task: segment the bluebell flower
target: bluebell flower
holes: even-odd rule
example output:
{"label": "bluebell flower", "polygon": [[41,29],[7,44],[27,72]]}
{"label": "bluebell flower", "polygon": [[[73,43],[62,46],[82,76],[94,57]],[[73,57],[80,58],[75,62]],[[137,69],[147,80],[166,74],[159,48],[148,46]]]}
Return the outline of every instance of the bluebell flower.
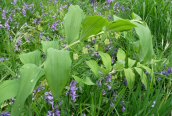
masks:
{"label": "bluebell flower", "polygon": [[16,5],[18,0],[13,0],[12,4],[15,5]]}
{"label": "bluebell flower", "polygon": [[5,23],[5,28],[8,30],[10,30],[9,20],[8,19]]}
{"label": "bluebell flower", "polygon": [[1,25],[0,23],[0,29],[4,28],[3,27],[2,23]]}
{"label": "bluebell flower", "polygon": [[125,112],[126,110],[125,106],[122,106],[122,112]]}
{"label": "bluebell flower", "polygon": [[76,81],[72,81],[70,84],[70,95],[73,102],[76,102],[76,98],[78,97],[77,92],[78,89],[76,85],[77,85],[77,82]]}
{"label": "bluebell flower", "polygon": [[7,13],[7,12],[8,11],[4,10],[2,12],[2,19],[5,19],[3,20],[7,19],[7,15],[6,17]]}
{"label": "bluebell flower", "polygon": [[20,47],[21,47],[23,43],[21,39],[19,39],[16,44],[15,47],[15,51],[20,51]]}
{"label": "bluebell flower", "polygon": [[23,16],[26,17],[26,8],[23,7],[22,12]]}
{"label": "bluebell flower", "polygon": [[107,84],[108,83],[111,83],[112,81],[112,75],[108,75],[106,79]]}
{"label": "bluebell flower", "polygon": [[45,94],[45,98],[48,103],[52,105],[52,108],[54,108],[54,100],[53,96],[51,92],[46,92]]}
{"label": "bluebell flower", "polygon": [[114,1],[112,0],[107,0],[107,3],[110,4]]}
{"label": "bluebell flower", "polygon": [[57,30],[58,22],[55,22],[51,27],[53,31],[56,31]]}
{"label": "bluebell flower", "polygon": [[0,115],[2,116],[10,116],[12,115],[8,112],[5,112]]}

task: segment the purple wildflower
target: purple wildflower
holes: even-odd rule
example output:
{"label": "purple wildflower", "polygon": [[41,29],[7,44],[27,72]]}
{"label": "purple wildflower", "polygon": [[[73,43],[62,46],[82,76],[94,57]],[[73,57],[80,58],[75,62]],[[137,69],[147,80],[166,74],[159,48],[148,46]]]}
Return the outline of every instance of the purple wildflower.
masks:
{"label": "purple wildflower", "polygon": [[1,25],[0,23],[0,29],[4,28],[3,27],[2,23]]}
{"label": "purple wildflower", "polygon": [[126,110],[125,106],[122,106],[122,112],[125,112]]}
{"label": "purple wildflower", "polygon": [[111,83],[112,81],[112,75],[108,75],[106,79],[107,84],[108,83]]}
{"label": "purple wildflower", "polygon": [[169,68],[167,72],[169,73],[167,74],[172,74],[172,68]]}
{"label": "purple wildflower", "polygon": [[47,116],[60,116],[61,115],[59,110],[56,108],[55,110],[53,109],[55,111],[48,111],[48,112]]}
{"label": "purple wildflower", "polygon": [[112,86],[111,85],[107,85],[109,91],[110,89],[111,91]]}
{"label": "purple wildflower", "polygon": [[13,19],[12,15],[10,15],[9,20],[11,23],[13,20]]}
{"label": "purple wildflower", "polygon": [[6,17],[7,13],[7,11],[5,10],[3,10],[2,15],[2,19],[5,19],[3,20],[7,19],[7,15]]}
{"label": "purple wildflower", "polygon": [[23,7],[22,12],[23,16],[26,17],[26,8]]}
{"label": "purple wildflower", "polygon": [[2,116],[10,116],[12,115],[8,112],[5,112],[0,115]]}
{"label": "purple wildflower", "polygon": [[55,111],[55,116],[60,116],[60,112],[57,108]]}
{"label": "purple wildflower", "polygon": [[104,89],[103,94],[103,96],[106,95],[106,91]]}
{"label": "purple wildflower", "polygon": [[58,22],[55,22],[51,27],[53,31],[56,31],[57,30]]}
{"label": "purple wildflower", "polygon": [[70,84],[70,95],[73,102],[76,102],[76,99],[78,96],[76,92],[78,90],[77,86],[76,88],[77,82],[76,81],[72,81]]}
{"label": "purple wildflower", "polygon": [[5,28],[8,30],[10,30],[9,20],[8,19],[5,23]]}
{"label": "purple wildflower", "polygon": [[13,0],[13,3],[11,4],[16,5],[18,0]]}
{"label": "purple wildflower", "polygon": [[53,96],[51,92],[46,92],[45,94],[45,98],[48,103],[52,105],[52,108],[54,108],[54,100]]}
{"label": "purple wildflower", "polygon": [[20,51],[20,47],[21,47],[23,42],[21,41],[23,40],[19,39],[16,44],[15,47],[15,51]]}
{"label": "purple wildflower", "polygon": [[110,4],[114,1],[112,0],[107,0],[107,3]]}

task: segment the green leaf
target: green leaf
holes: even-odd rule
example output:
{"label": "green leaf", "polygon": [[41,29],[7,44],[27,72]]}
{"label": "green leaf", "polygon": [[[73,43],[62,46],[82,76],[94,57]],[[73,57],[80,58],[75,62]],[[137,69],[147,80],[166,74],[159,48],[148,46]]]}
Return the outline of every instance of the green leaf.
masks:
{"label": "green leaf", "polygon": [[83,20],[82,27],[81,35],[80,39],[87,39],[89,36],[98,34],[98,33],[102,31],[103,27],[107,25],[108,21],[107,23],[107,20],[100,16],[88,16]]}
{"label": "green leaf", "polygon": [[112,60],[109,54],[101,52],[100,50],[99,53],[102,59],[103,63],[106,68],[108,72],[108,73],[112,70],[112,66],[111,63],[112,65]]}
{"label": "green leaf", "polygon": [[18,92],[16,98],[16,100],[12,108],[12,115],[15,116],[19,116],[21,113],[24,107],[25,102],[29,95],[31,95],[37,82],[40,78],[41,77],[45,74],[44,73],[43,69],[42,69],[38,67],[34,64],[26,64],[20,68],[20,78],[21,76],[20,80]]}
{"label": "green leaf", "polygon": [[17,80],[7,80],[3,82],[0,84],[0,96],[1,94],[0,101],[0,105],[2,103],[6,100],[11,98],[16,97],[18,91],[19,85],[19,81]]}
{"label": "green leaf", "polygon": [[135,67],[134,69],[135,69],[140,76],[141,80],[141,81],[144,85],[147,90],[147,77],[143,70],[140,68]]}
{"label": "green leaf", "polygon": [[128,58],[128,67],[130,68],[134,66],[136,62],[136,60],[131,60],[133,59]]}
{"label": "green leaf", "polygon": [[95,85],[95,83],[93,83],[91,79],[89,78],[91,77],[87,77],[83,79],[82,79],[77,76],[73,76],[75,80],[79,83],[82,83],[88,85]]}
{"label": "green leaf", "polygon": [[98,77],[99,75],[99,67],[96,61],[94,60],[88,60],[90,61],[86,61],[86,63],[89,67],[90,69],[91,67],[91,70],[95,75],[96,76]]}
{"label": "green leaf", "polygon": [[141,65],[139,61],[137,64],[137,67],[145,69],[150,75],[152,72],[152,70],[148,67],[142,64]]}
{"label": "green leaf", "polygon": [[39,50],[35,50],[35,51],[27,53],[20,54],[20,56],[19,56],[22,63],[24,64],[28,64],[28,63],[37,65],[38,67],[40,65],[42,61],[41,56],[41,52]]}
{"label": "green leaf", "polygon": [[139,49],[140,47],[139,52],[140,62],[144,61],[142,62],[146,63],[150,63],[152,58],[154,54],[152,41],[152,37],[151,32],[149,28],[146,24],[142,24],[135,21],[132,22],[136,25],[138,26],[136,27],[135,28],[136,32],[139,38],[139,47],[140,45]]}
{"label": "green leaf", "polygon": [[50,47],[47,51],[47,58],[44,65],[46,78],[51,91],[52,91],[52,92],[54,96],[54,98],[58,99],[60,96],[62,92],[62,91],[65,87],[70,78],[70,76],[71,64],[72,62],[70,56],[69,51],[65,50],[59,50],[51,48]]}
{"label": "green leaf", "polygon": [[69,44],[76,41],[78,38],[79,40],[79,35],[80,31],[81,23],[85,16],[84,17],[84,13],[81,8],[77,5],[71,5],[68,10],[68,13],[65,15],[64,20],[64,26],[66,37],[68,44]]}
{"label": "green leaf", "polygon": [[120,19],[122,20],[117,20],[113,22],[109,23],[110,24],[106,27],[106,31],[113,31],[118,32],[127,31],[132,29],[137,26],[128,20]]}
{"label": "green leaf", "polygon": [[117,71],[122,71],[125,67],[125,63],[123,62],[117,61],[114,65],[114,69]]}
{"label": "green leaf", "polygon": [[59,49],[59,42],[57,41],[41,41],[42,47],[43,52],[46,53],[48,52],[46,51],[50,48]]}
{"label": "green leaf", "polygon": [[142,20],[142,18],[138,15],[134,13],[132,13],[132,18],[136,20]]}
{"label": "green leaf", "polygon": [[127,80],[129,89],[132,89],[134,85],[135,79],[135,75],[132,69],[130,68],[126,69],[124,69],[124,72],[126,79]]}
{"label": "green leaf", "polygon": [[124,51],[120,48],[118,50],[117,56],[117,60],[120,61],[124,61],[125,62],[126,55]]}

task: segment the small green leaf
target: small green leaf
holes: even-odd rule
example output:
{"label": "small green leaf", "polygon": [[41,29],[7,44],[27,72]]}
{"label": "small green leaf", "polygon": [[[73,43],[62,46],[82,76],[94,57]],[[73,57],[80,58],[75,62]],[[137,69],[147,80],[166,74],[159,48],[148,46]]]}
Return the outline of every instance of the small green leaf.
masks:
{"label": "small green leaf", "polygon": [[82,79],[76,76],[73,76],[75,80],[79,83],[82,83],[88,85],[95,85],[95,83],[93,83],[91,79],[89,78],[91,77],[87,77],[83,79]]}
{"label": "small green leaf", "polygon": [[152,72],[152,70],[148,67],[142,64],[141,65],[139,61],[137,64],[137,67],[145,69],[150,75]]}
{"label": "small green leaf", "polygon": [[128,58],[128,67],[130,68],[134,66],[136,62],[136,60],[131,60],[133,59]]}
{"label": "small green leaf", "polygon": [[114,65],[114,69],[117,71],[122,71],[125,67],[125,63],[120,61],[117,61]]}
{"label": "small green leaf", "polygon": [[107,25],[108,21],[107,23],[107,20],[100,16],[88,16],[83,20],[82,27],[81,35],[80,39],[87,39],[89,36],[98,34],[98,33],[102,31],[103,27]]}
{"label": "small green leaf", "polygon": [[52,91],[53,94],[55,99],[58,99],[60,96],[62,92],[70,78],[70,76],[71,64],[72,62],[70,56],[69,51],[65,50],[59,50],[51,48],[50,47],[47,51],[47,58],[44,65],[46,78],[51,91]]}
{"label": "small green leaf", "polygon": [[16,98],[16,100],[12,108],[12,115],[15,116],[19,116],[21,113],[24,107],[24,104],[29,95],[31,95],[37,82],[40,78],[41,77],[44,75],[44,71],[40,68],[38,67],[34,64],[26,64],[20,68],[20,78],[21,76],[20,80],[18,92]]}
{"label": "small green leaf", "polygon": [[35,50],[35,51],[27,53],[20,54],[20,56],[19,56],[22,63],[24,64],[28,64],[28,63],[37,65],[38,67],[40,65],[42,61],[41,56],[41,52],[39,50]]}
{"label": "small green leaf", "polygon": [[88,60],[90,61],[86,61],[86,63],[89,67],[91,70],[95,75],[96,76],[98,77],[99,75],[99,67],[96,61],[94,60]]}
{"label": "small green leaf", "polygon": [[4,102],[5,100],[16,97],[18,91],[19,85],[19,80],[7,80],[1,83],[0,84],[0,96],[1,94],[0,100],[0,104]]}
{"label": "small green leaf", "polygon": [[124,72],[126,79],[127,80],[129,89],[132,89],[134,85],[135,79],[135,75],[132,69],[130,68],[126,69],[124,69]]}
{"label": "small green leaf", "polygon": [[108,72],[109,73],[112,69],[112,60],[109,54],[101,52],[100,50],[99,53],[102,59],[103,63],[106,68]]}
{"label": "small green leaf", "polygon": [[117,56],[117,60],[120,61],[124,61],[125,62],[126,55],[124,51],[120,48],[118,50]]}
{"label": "small green leaf", "polygon": [[141,80],[141,81],[144,85],[147,90],[147,77],[143,70],[140,68],[135,67],[134,69],[135,69],[140,76]]}
{"label": "small green leaf", "polygon": [[118,32],[127,31],[132,29],[137,26],[131,22],[127,20],[121,19],[122,20],[117,20],[111,23],[108,23],[110,24],[106,27],[106,31],[113,31]]}
{"label": "small green leaf", "polygon": [[42,47],[43,52],[46,53],[48,52],[46,51],[50,48],[59,49],[59,42],[57,41],[41,41]]}
{"label": "small green leaf", "polygon": [[69,44],[76,41],[78,38],[79,40],[79,38],[81,23],[85,16],[83,10],[81,9],[80,8],[78,5],[71,5],[68,10],[68,13],[65,15],[64,20],[64,26],[66,37],[68,44]]}
{"label": "small green leaf", "polygon": [[132,13],[132,18],[136,20],[142,20],[142,18],[138,15],[134,13]]}

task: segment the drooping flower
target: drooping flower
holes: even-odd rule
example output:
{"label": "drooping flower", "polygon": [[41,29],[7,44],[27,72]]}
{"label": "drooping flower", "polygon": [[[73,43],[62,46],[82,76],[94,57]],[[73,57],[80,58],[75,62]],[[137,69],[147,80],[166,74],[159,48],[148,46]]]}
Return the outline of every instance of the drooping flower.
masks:
{"label": "drooping flower", "polygon": [[13,3],[11,4],[16,5],[18,0],[13,0]]}
{"label": "drooping flower", "polygon": [[125,112],[126,111],[126,107],[124,106],[122,106],[122,112]]}
{"label": "drooping flower", "polygon": [[73,102],[76,102],[76,98],[78,97],[77,92],[78,89],[76,85],[77,85],[77,82],[76,81],[72,81],[70,84],[70,95]]}
{"label": "drooping flower", "polygon": [[55,22],[51,27],[53,31],[56,31],[57,30],[58,22]]}
{"label": "drooping flower", "polygon": [[45,98],[48,103],[52,105],[52,108],[54,108],[54,100],[53,96],[51,92],[46,92],[45,94]]}
{"label": "drooping flower", "polygon": [[16,44],[15,47],[15,51],[20,51],[20,47],[21,47],[23,43],[21,39],[19,39]]}
{"label": "drooping flower", "polygon": [[9,20],[8,19],[5,23],[5,28],[8,30],[10,30]]}
{"label": "drooping flower", "polygon": [[112,0],[107,0],[107,3],[110,4],[114,1]]}
{"label": "drooping flower", "polygon": [[8,11],[4,10],[2,12],[2,19],[5,19],[3,20],[7,19],[7,15],[6,17],[7,13],[7,12]]}
{"label": "drooping flower", "polygon": [[2,116],[10,116],[12,115],[8,112],[5,112],[0,115]]}
{"label": "drooping flower", "polygon": [[2,23],[1,25],[0,23],[0,29],[4,28],[3,27]]}

